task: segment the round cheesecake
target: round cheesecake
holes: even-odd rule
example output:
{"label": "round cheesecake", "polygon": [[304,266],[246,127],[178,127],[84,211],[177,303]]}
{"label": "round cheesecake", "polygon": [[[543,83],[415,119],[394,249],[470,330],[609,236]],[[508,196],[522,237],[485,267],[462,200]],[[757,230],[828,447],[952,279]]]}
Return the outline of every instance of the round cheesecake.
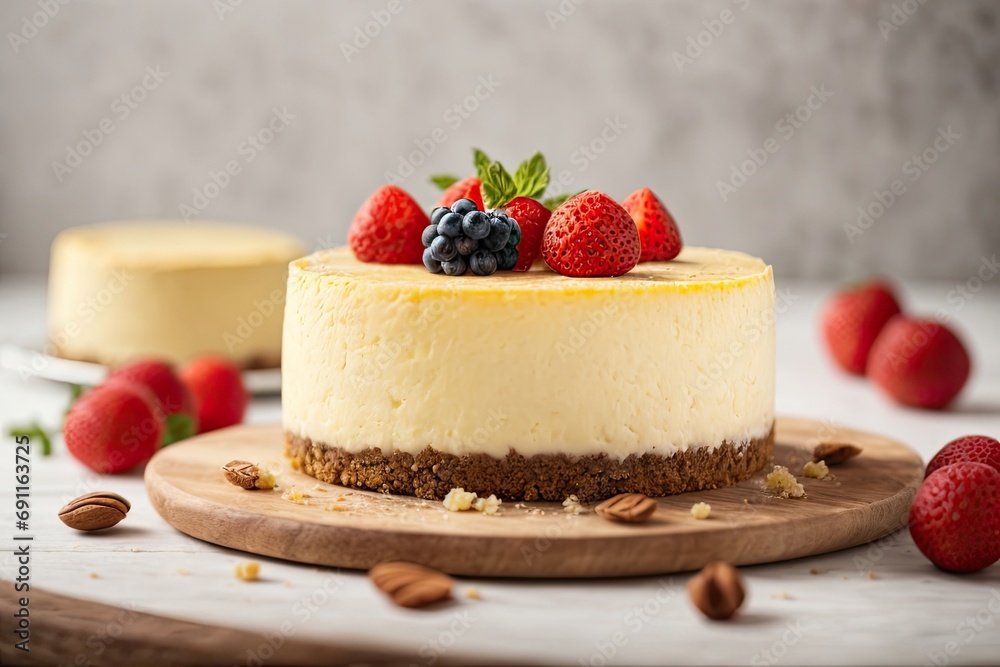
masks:
{"label": "round cheesecake", "polygon": [[281,331],[288,263],[306,252],[300,241],[280,232],[245,225],[174,221],[149,221],[145,222],[114,222],[68,229],[57,236],[52,246],[49,282],[49,349],[58,356],[114,366],[140,357],[156,357],[178,364],[198,355],[210,353],[226,356],[245,368],[276,367],[280,364]]}
{"label": "round cheesecake", "polygon": [[430,275],[422,266],[368,264],[357,261],[347,249],[326,250],[292,262],[289,273],[282,356],[284,448],[295,464],[315,478],[352,487],[438,499],[454,488],[512,499],[563,500],[571,494],[586,502],[628,491],[660,496],[733,484],[759,471],[772,456],[774,410],[774,288],[771,268],[759,259],[735,252],[688,246],[674,261],[642,264],[618,278],[568,278],[544,268],[487,277]]}

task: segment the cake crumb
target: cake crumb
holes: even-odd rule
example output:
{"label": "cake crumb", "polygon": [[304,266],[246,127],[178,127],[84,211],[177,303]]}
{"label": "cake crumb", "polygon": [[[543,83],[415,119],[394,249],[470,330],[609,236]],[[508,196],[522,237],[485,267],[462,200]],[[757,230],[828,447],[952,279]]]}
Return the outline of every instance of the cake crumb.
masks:
{"label": "cake crumb", "polygon": [[465,589],[465,597],[469,599],[474,599],[478,600],[481,599],[478,589],[473,587],[469,587]]}
{"label": "cake crumb", "polygon": [[576,515],[580,514],[583,510],[578,498],[575,494],[572,494],[562,502],[563,511],[570,514]]}
{"label": "cake crumb", "polygon": [[302,505],[306,504],[305,500],[311,496],[303,492],[297,487],[293,486],[285,491],[282,495],[282,499],[297,504]]}
{"label": "cake crumb", "polygon": [[335,503],[329,503],[323,508],[329,512],[345,512],[350,509],[343,505],[339,505]]}
{"label": "cake crumb", "polygon": [[477,496],[474,492],[465,492],[464,488],[458,487],[451,489],[442,501],[446,509],[453,512],[470,510]]}
{"label": "cake crumb", "polygon": [[302,462],[301,458],[297,456],[290,459],[290,466],[293,470],[297,471],[301,470]]}
{"label": "cake crumb", "polygon": [[473,504],[473,509],[487,515],[495,515],[497,514],[502,503],[503,502],[494,495],[496,494],[492,494],[487,498],[477,498]]}
{"label": "cake crumb", "polygon": [[183,569],[176,569],[176,574],[180,576],[188,576],[191,574],[190,571]]}
{"label": "cake crumb", "polygon": [[785,466],[775,465],[772,470],[767,476],[765,482],[765,489],[782,498],[800,498],[805,497],[806,493],[802,484],[798,482]]}
{"label": "cake crumb", "polygon": [[236,564],[234,571],[235,576],[238,580],[248,582],[257,581],[259,577],[260,567],[260,562],[252,561]]}
{"label": "cake crumb", "polygon": [[310,490],[323,493],[327,493],[328,491],[329,490],[323,487],[318,484],[317,484]]}
{"label": "cake crumb", "polygon": [[142,552],[142,550],[134,547],[129,550],[134,553],[138,553]]}
{"label": "cake crumb", "polygon": [[771,599],[782,600],[793,600],[794,598],[786,592],[782,591],[780,592],[776,592],[771,594]]}
{"label": "cake crumb", "polygon": [[89,578],[94,579],[98,579],[99,577],[99,575],[95,572],[90,572],[88,575]]}
{"label": "cake crumb", "polygon": [[807,477],[823,480],[829,476],[829,469],[826,463],[822,460],[817,462],[806,462],[803,468],[803,475]]}
{"label": "cake crumb", "polygon": [[879,579],[878,575],[873,571],[869,570],[866,575],[869,580],[875,580]]}
{"label": "cake crumb", "polygon": [[707,519],[711,512],[711,508],[710,504],[703,502],[698,502],[693,505],[690,510],[692,515],[695,519],[702,520]]}
{"label": "cake crumb", "polygon": [[277,481],[275,475],[269,470],[265,470],[258,465],[258,477],[254,484],[255,488],[262,490],[270,490],[277,487]]}

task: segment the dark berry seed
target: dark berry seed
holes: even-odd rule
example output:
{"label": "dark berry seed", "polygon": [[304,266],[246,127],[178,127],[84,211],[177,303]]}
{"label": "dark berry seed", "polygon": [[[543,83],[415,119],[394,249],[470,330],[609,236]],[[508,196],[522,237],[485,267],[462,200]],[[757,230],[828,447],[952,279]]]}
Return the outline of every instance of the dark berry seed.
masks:
{"label": "dark berry seed", "polygon": [[496,253],[498,265],[498,270],[504,271],[508,271],[514,268],[517,263],[518,257],[518,251],[516,247],[507,244],[500,252]]}
{"label": "dark berry seed", "polygon": [[442,262],[450,261],[456,257],[458,253],[452,240],[443,236],[438,236],[432,242],[429,248],[432,257],[436,260]]}
{"label": "dark berry seed", "polygon": [[458,200],[454,203],[453,203],[451,208],[453,212],[463,216],[471,212],[479,210],[475,203],[470,199],[464,198]]}
{"label": "dark berry seed", "polygon": [[446,214],[452,210],[447,207],[437,207],[432,211],[431,218],[431,223],[435,225],[439,223],[442,217]]}
{"label": "dark berry seed", "polygon": [[497,259],[493,253],[486,250],[480,249],[471,255],[469,262],[470,267],[475,275],[486,276],[493,274],[497,269],[498,264]]}
{"label": "dark berry seed", "polygon": [[440,235],[453,238],[459,236],[462,232],[462,216],[456,213],[451,212],[445,214],[438,223],[438,232]]}
{"label": "dark berry seed", "polygon": [[424,228],[422,235],[422,243],[425,248],[430,246],[431,242],[438,236],[437,224],[432,224]]}
{"label": "dark berry seed", "polygon": [[432,253],[430,248],[426,248],[423,253],[423,262],[425,266],[430,273],[440,273],[442,270],[442,263],[432,257]]}
{"label": "dark berry seed", "polygon": [[476,210],[465,215],[463,219],[462,228],[465,235],[473,239],[478,240],[486,238],[489,234],[491,229],[489,216],[482,212]]}
{"label": "dark berry seed", "polygon": [[519,225],[516,220],[510,219],[511,225],[511,231],[510,236],[508,240],[508,244],[516,247],[520,243],[521,237],[521,230]]}
{"label": "dark berry seed", "polygon": [[508,242],[511,231],[511,227],[507,221],[498,218],[494,218],[491,223],[491,228],[490,233],[484,242],[484,246],[489,250],[495,252],[503,248]]}
{"label": "dark berry seed", "polygon": [[459,276],[465,274],[468,266],[465,258],[458,255],[455,259],[448,261],[442,263],[442,268],[445,274],[452,276]]}
{"label": "dark berry seed", "polygon": [[479,242],[466,236],[462,235],[454,239],[455,246],[459,254],[463,256],[468,256],[478,249]]}

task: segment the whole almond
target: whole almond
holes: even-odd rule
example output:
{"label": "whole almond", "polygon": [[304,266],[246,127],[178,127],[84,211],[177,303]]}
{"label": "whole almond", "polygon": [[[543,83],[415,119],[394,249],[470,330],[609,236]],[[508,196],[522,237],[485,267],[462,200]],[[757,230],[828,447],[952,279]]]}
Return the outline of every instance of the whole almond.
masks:
{"label": "whole almond", "polygon": [[595,513],[602,518],[610,520],[632,523],[644,522],[650,518],[658,507],[655,500],[639,493],[626,493],[617,495],[600,503],[595,509]]}
{"label": "whole almond", "polygon": [[377,565],[369,571],[368,576],[379,589],[390,597],[394,603],[400,606],[410,608],[422,607],[450,597],[455,580],[438,571],[408,562],[390,562]]}
{"label": "whole almond", "polygon": [[818,444],[813,450],[813,462],[825,461],[827,465],[835,465],[843,463],[850,459],[859,455],[863,450],[859,447],[849,443],[827,442]]}
{"label": "whole almond", "polygon": [[66,525],[77,530],[86,531],[93,531],[109,528],[115,525],[125,518],[131,506],[127,500],[118,494],[107,492],[95,492],[80,497],[65,505],[59,512],[59,518]]}
{"label": "whole almond", "polygon": [[698,574],[689,581],[687,588],[692,603],[707,617],[714,620],[729,620],[745,601],[745,591],[738,573],[732,565],[722,562],[715,562],[705,566]]}

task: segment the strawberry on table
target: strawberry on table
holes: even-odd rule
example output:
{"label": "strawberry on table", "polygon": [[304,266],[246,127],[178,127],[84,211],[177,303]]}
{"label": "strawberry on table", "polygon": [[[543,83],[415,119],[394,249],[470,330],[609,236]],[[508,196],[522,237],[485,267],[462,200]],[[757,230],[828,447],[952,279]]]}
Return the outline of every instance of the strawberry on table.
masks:
{"label": "strawberry on table", "polygon": [[673,260],[680,252],[682,247],[681,236],[675,220],[663,204],[649,188],[642,188],[632,193],[622,201],[622,206],[631,216],[637,227],[641,244],[640,262]]}
{"label": "strawberry on table", "polygon": [[249,400],[248,394],[243,384],[241,369],[227,359],[214,356],[203,356],[187,363],[180,371],[180,377],[193,396],[197,411],[197,419],[199,426],[199,434],[241,423]]}
{"label": "strawberry on table", "polygon": [[76,459],[94,471],[103,474],[114,474],[128,471],[148,461],[160,446],[164,431],[163,411],[153,392],[144,386],[123,378],[112,378],[82,395],[73,405],[66,417],[63,429],[66,447]]}
{"label": "strawberry on table", "polygon": [[629,272],[639,262],[641,245],[637,228],[628,212],[610,197],[598,191],[587,191],[572,198],[554,211],[545,229],[542,241],[542,256],[550,268],[563,275],[577,277],[619,276]]}
{"label": "strawberry on table", "polygon": [[177,376],[174,369],[169,363],[154,358],[133,362],[112,371],[108,377],[125,379],[147,387],[156,397],[166,417],[166,427],[163,444],[168,444],[194,435],[197,431],[196,412],[193,400],[188,390]]}
{"label": "strawberry on table", "polygon": [[839,367],[848,372],[860,375],[864,373],[871,349],[880,332],[890,319],[902,311],[892,290],[886,282],[875,279],[836,293],[827,303],[822,313],[822,332],[828,351]]}
{"label": "strawberry on table", "polygon": [[991,437],[983,435],[968,435],[953,440],[947,444],[932,458],[927,467],[925,477],[942,467],[960,462],[973,462],[984,463],[993,467],[1000,472],[1000,442]]}
{"label": "strawberry on table", "polygon": [[937,321],[914,319],[898,315],[885,326],[872,347],[866,371],[867,376],[888,395],[902,404],[921,408],[940,409],[946,407],[960,392],[969,376],[971,368],[970,357],[960,339],[947,327]]}
{"label": "strawberry on table", "polygon": [[423,251],[421,235],[429,223],[428,217],[416,202],[404,190],[392,185],[387,185],[380,188],[364,203],[355,216],[348,232],[348,243],[357,258],[362,261],[392,264],[421,264]]}
{"label": "strawberry on table", "polygon": [[918,548],[930,561],[943,570],[962,573],[979,571],[1000,560],[1000,472],[987,464],[974,462],[960,462],[940,468],[927,477],[917,492],[910,510],[910,533]]}

